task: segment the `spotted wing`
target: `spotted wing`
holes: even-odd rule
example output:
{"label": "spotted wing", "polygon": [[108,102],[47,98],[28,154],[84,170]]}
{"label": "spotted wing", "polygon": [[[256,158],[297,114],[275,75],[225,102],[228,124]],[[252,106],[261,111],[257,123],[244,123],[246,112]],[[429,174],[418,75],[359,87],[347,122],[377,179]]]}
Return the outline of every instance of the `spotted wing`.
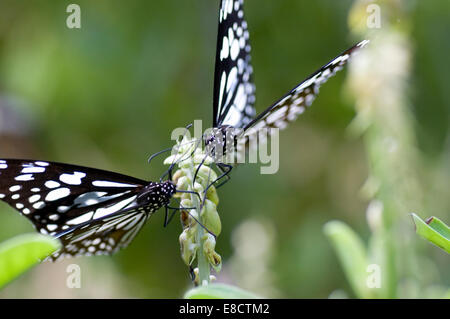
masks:
{"label": "spotted wing", "polygon": [[51,256],[50,259],[57,260],[65,257],[113,254],[118,250],[127,246],[134,238],[150,216],[153,210],[150,206],[139,206],[129,209],[121,210],[121,211],[107,215],[93,221],[87,221],[72,227],[56,236],[62,241],[62,248]]}
{"label": "spotted wing", "polygon": [[213,115],[213,127],[218,127],[222,125],[229,125],[238,128],[242,128],[252,120],[255,114],[254,104],[255,102],[255,87],[252,81],[252,76],[253,70],[251,64],[249,37],[249,33],[247,27],[247,23],[244,19],[243,0],[221,0],[220,4],[215,73],[214,86]]}
{"label": "spotted wing", "polygon": [[136,205],[137,194],[144,187],[145,181],[124,175],[107,171],[79,166],[52,162],[14,159],[0,160],[0,198],[29,219],[40,233],[55,235],[76,225],[94,220]]}
{"label": "spotted wing", "polygon": [[276,128],[283,129],[291,122],[292,122],[310,106],[318,94],[320,86],[342,69],[351,57],[370,41],[364,40],[347,50],[314,73],[304,81],[298,85],[277,102],[258,115],[255,119],[244,128],[245,135],[248,136],[252,135],[264,128]]}

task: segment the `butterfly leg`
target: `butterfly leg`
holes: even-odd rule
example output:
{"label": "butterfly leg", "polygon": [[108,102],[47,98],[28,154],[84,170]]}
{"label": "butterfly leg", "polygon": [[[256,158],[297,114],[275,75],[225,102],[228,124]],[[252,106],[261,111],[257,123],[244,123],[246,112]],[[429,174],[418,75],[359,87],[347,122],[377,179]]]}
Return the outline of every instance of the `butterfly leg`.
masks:
{"label": "butterfly leg", "polygon": [[199,193],[194,191],[180,190],[177,189],[176,192],[183,193],[193,194],[198,195],[196,196],[200,199],[198,200],[201,200],[201,197]]}
{"label": "butterfly leg", "polygon": [[233,167],[232,165],[221,163],[217,163],[217,167],[222,171],[222,175],[216,179],[215,183],[221,179],[224,178],[226,178],[227,179],[215,187],[218,188],[222,186],[230,180],[232,178],[228,175],[230,174]]}
{"label": "butterfly leg", "polygon": [[219,163],[215,165],[217,165],[223,173],[211,183],[209,184],[208,185],[204,191],[204,197],[202,201],[201,207],[202,209],[204,205],[206,200],[206,195],[210,187],[212,187],[216,182],[225,177],[227,178],[227,180],[218,185],[216,188],[220,187],[224,184],[230,180],[229,174],[231,171],[233,167],[230,165],[222,163]]}
{"label": "butterfly leg", "polygon": [[168,206],[165,206],[165,210],[164,223],[163,227],[167,227],[167,226],[170,222],[172,220],[173,216],[174,215],[176,211],[173,211],[170,216],[169,218],[169,210]]}
{"label": "butterfly leg", "polygon": [[[196,207],[181,207],[177,208],[175,207],[165,206],[166,211],[165,214],[164,227],[168,227],[167,226],[172,220],[175,215],[176,212],[182,210],[187,210],[196,209]],[[170,217],[168,210],[174,210],[170,213]]]}
{"label": "butterfly leg", "polygon": [[204,163],[206,159],[208,156],[206,155],[203,159],[200,164],[197,168],[195,172],[193,180],[193,183],[194,185],[199,171],[201,167]]}

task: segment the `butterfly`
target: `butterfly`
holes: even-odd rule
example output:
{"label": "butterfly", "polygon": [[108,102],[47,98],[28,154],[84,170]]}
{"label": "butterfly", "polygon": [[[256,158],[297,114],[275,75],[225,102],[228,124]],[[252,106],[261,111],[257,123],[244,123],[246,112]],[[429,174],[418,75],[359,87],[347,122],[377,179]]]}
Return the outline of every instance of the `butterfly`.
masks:
{"label": "butterfly", "polygon": [[[129,244],[152,214],[162,207],[167,207],[172,197],[177,191],[174,184],[170,181],[151,182],[108,171],[80,166],[53,162],[18,159],[2,159],[0,163],[0,198],[31,221],[38,232],[59,238],[63,247],[49,258],[55,260],[67,256],[111,254]],[[167,222],[167,211],[165,223]]]}
{"label": "butterfly", "polygon": [[[318,94],[322,84],[344,67],[351,57],[368,44],[368,40],[362,41],[345,51],[312,74],[264,111],[257,115],[255,109],[255,86],[252,79],[253,71],[251,61],[248,25],[244,18],[243,0],[220,0],[219,20],[214,81],[213,108],[213,131],[204,137],[207,152],[219,161],[219,168],[224,172],[223,177],[231,171],[232,165],[226,165],[220,161],[227,152],[248,149],[249,144],[258,145],[254,143],[249,143],[257,138],[259,133],[264,131],[270,133],[270,128],[284,129],[310,106]],[[222,154],[216,154],[220,148]],[[260,138],[267,135],[261,134]]]}

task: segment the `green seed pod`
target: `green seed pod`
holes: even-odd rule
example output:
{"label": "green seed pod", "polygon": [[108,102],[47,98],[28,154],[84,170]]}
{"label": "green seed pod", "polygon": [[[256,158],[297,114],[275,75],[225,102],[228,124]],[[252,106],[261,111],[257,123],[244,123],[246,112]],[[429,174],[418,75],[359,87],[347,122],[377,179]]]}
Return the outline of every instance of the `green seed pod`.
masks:
{"label": "green seed pod", "polygon": [[[204,183],[208,184],[216,180],[217,179],[217,175],[210,167],[203,165],[202,165],[199,170],[198,173],[198,177],[200,177],[203,182],[204,180]],[[196,170],[197,168],[199,166],[196,166]]]}
{"label": "green seed pod", "polygon": [[209,262],[216,272],[220,272],[222,264],[221,261],[221,257],[216,251],[215,253],[215,248],[216,242],[215,237],[208,233],[209,234],[205,234],[205,239],[203,243],[203,251]]}
{"label": "green seed pod", "polygon": [[182,171],[183,170],[178,169],[173,175],[172,180],[175,184],[178,184],[178,179],[184,175]]}
{"label": "green seed pod", "polygon": [[207,199],[206,198],[205,203],[205,204],[201,213],[201,219],[203,224],[209,231],[213,233],[217,236],[220,234],[221,230],[221,223],[219,215],[217,211],[216,205],[211,200]]}
{"label": "green seed pod", "polygon": [[194,284],[196,287],[199,286],[200,280],[199,275],[199,271],[198,267],[197,267],[193,269],[194,281],[193,279]]}
{"label": "green seed pod", "polygon": [[213,186],[212,186],[208,189],[207,194],[207,199],[211,201],[217,206],[219,203],[219,199],[216,188]]}
{"label": "green seed pod", "polygon": [[200,194],[203,193],[204,189],[204,188],[200,183],[196,182],[195,183],[193,189],[195,191]]}
{"label": "green seed pod", "polygon": [[193,205],[192,200],[189,198],[183,198],[180,202],[180,207],[192,207]]}
{"label": "green seed pod", "polygon": [[193,236],[189,233],[188,229],[187,229],[183,231],[179,237],[179,239],[181,250],[181,254],[182,258],[186,265],[191,266],[194,261],[195,260],[198,247],[198,244],[195,243],[195,236]]}
{"label": "green seed pod", "polygon": [[171,165],[175,160],[178,155],[174,154],[176,155],[172,155],[168,157],[164,160],[163,164],[167,165]]}
{"label": "green seed pod", "polygon": [[209,165],[213,163],[213,159],[209,156],[205,157],[205,154],[201,153],[198,153],[194,155],[193,160],[195,164],[199,164],[203,162],[203,165]]}

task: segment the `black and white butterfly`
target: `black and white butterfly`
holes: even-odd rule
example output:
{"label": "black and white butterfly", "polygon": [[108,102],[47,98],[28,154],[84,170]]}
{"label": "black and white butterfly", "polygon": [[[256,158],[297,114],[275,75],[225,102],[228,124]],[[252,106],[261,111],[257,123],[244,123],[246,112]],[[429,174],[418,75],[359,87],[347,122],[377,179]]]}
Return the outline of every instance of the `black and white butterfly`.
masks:
{"label": "black and white butterfly", "polygon": [[51,235],[60,239],[63,247],[50,258],[54,260],[66,256],[110,254],[129,244],[152,214],[162,207],[166,207],[177,190],[171,181],[151,182],[120,174],[103,170],[73,165],[52,162],[16,159],[0,159],[0,198],[29,219],[40,233]]}
{"label": "black and white butterfly", "polygon": [[[370,41],[366,40],[360,42],[344,52],[319,69],[295,87],[284,96],[257,116],[254,108],[255,100],[255,86],[252,80],[253,69],[251,63],[248,26],[244,18],[243,0],[220,0],[219,20],[214,83],[213,118],[213,130],[211,134],[205,137],[205,144],[208,152],[215,156],[214,151],[220,147],[222,154],[234,150],[239,146],[236,139],[240,140],[242,146],[248,148],[249,141],[257,137],[258,132],[272,128],[284,129],[288,124],[292,122],[310,106],[318,94],[320,86],[339,71],[359,49],[365,46]],[[229,149],[230,145],[234,149]]]}

